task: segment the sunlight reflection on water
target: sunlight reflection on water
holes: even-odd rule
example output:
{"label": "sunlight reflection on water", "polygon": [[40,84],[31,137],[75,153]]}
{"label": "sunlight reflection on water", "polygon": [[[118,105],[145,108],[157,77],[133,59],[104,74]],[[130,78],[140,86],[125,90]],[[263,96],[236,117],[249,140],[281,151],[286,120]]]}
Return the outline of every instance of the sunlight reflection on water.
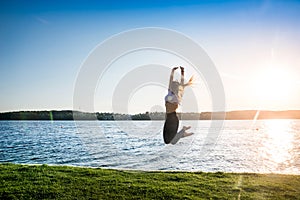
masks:
{"label": "sunlight reflection on water", "polygon": [[283,162],[288,161],[292,158],[289,152],[293,149],[293,135],[290,130],[291,128],[291,121],[279,120],[271,120],[265,122],[266,126],[266,131],[267,141],[265,145],[266,148],[268,153],[275,162],[279,164]]}
{"label": "sunlight reflection on water", "polygon": [[[261,143],[259,149],[258,156],[262,156],[263,162],[262,168],[263,167],[265,171],[273,172],[275,168],[275,171],[285,171],[292,166],[295,165],[295,161],[298,159],[299,151],[297,144],[299,145],[299,141],[296,137],[299,131],[299,130],[293,128],[294,121],[290,120],[266,120],[261,123],[261,129],[257,130],[260,135],[258,135],[261,139]],[[291,171],[300,171],[294,169]]]}

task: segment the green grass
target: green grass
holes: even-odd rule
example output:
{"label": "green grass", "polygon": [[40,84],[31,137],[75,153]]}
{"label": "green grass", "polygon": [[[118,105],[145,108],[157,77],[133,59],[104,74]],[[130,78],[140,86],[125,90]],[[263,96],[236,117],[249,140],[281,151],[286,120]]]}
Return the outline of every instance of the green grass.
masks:
{"label": "green grass", "polygon": [[296,175],[260,174],[215,173],[191,172],[158,172],[128,171],[104,169],[98,169],[62,166],[32,165],[0,164],[0,199],[300,199],[300,176]]}

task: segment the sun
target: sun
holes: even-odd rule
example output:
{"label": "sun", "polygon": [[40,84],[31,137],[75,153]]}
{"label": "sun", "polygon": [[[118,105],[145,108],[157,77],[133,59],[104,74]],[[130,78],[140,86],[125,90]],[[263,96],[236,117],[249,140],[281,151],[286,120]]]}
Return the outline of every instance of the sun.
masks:
{"label": "sun", "polygon": [[261,72],[261,74],[257,76],[255,87],[255,92],[258,96],[259,100],[265,103],[269,103],[273,105],[281,105],[287,103],[288,101],[291,97],[291,92],[293,87],[292,80],[292,74],[290,74],[288,70],[287,70],[283,67],[277,67],[273,66],[275,67],[270,67],[265,70]]}

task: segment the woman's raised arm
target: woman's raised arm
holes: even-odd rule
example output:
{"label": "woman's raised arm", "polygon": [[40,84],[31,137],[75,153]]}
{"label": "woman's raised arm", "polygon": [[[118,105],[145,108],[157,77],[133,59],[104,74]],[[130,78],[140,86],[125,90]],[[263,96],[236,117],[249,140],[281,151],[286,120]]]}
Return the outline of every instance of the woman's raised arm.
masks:
{"label": "woman's raised arm", "polygon": [[178,67],[174,67],[171,72],[169,83],[169,89],[171,89],[171,85],[173,81],[174,73],[177,68],[178,70]]}
{"label": "woman's raised arm", "polygon": [[184,85],[184,67],[181,67],[180,65],[181,73],[181,83],[179,84]]}

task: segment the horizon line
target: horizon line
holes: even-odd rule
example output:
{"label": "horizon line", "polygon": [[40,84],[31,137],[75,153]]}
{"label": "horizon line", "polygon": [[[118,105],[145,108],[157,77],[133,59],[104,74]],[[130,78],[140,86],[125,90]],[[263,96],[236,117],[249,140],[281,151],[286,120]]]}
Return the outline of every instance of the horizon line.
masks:
{"label": "horizon line", "polygon": [[[24,112],[62,112],[67,111],[74,112],[91,113],[89,114],[96,113],[106,113],[132,115],[150,113],[165,113],[165,111],[155,111],[153,112],[147,111],[136,113],[122,113],[107,111],[96,111],[92,112],[88,111],[84,111],[68,109],[64,109],[60,110],[61,109],[54,110],[56,109],[52,109],[48,110],[23,110],[5,111],[0,111],[1,114],[5,113]],[[224,113],[233,112],[243,112],[248,111],[246,112],[253,111],[259,112],[257,111],[264,112],[283,112],[296,111],[300,111],[300,108],[299,110],[297,109],[279,110],[270,110],[252,109],[247,109],[243,110],[237,110],[219,111],[211,111],[193,112],[176,112],[179,113],[219,113],[226,112]]]}

